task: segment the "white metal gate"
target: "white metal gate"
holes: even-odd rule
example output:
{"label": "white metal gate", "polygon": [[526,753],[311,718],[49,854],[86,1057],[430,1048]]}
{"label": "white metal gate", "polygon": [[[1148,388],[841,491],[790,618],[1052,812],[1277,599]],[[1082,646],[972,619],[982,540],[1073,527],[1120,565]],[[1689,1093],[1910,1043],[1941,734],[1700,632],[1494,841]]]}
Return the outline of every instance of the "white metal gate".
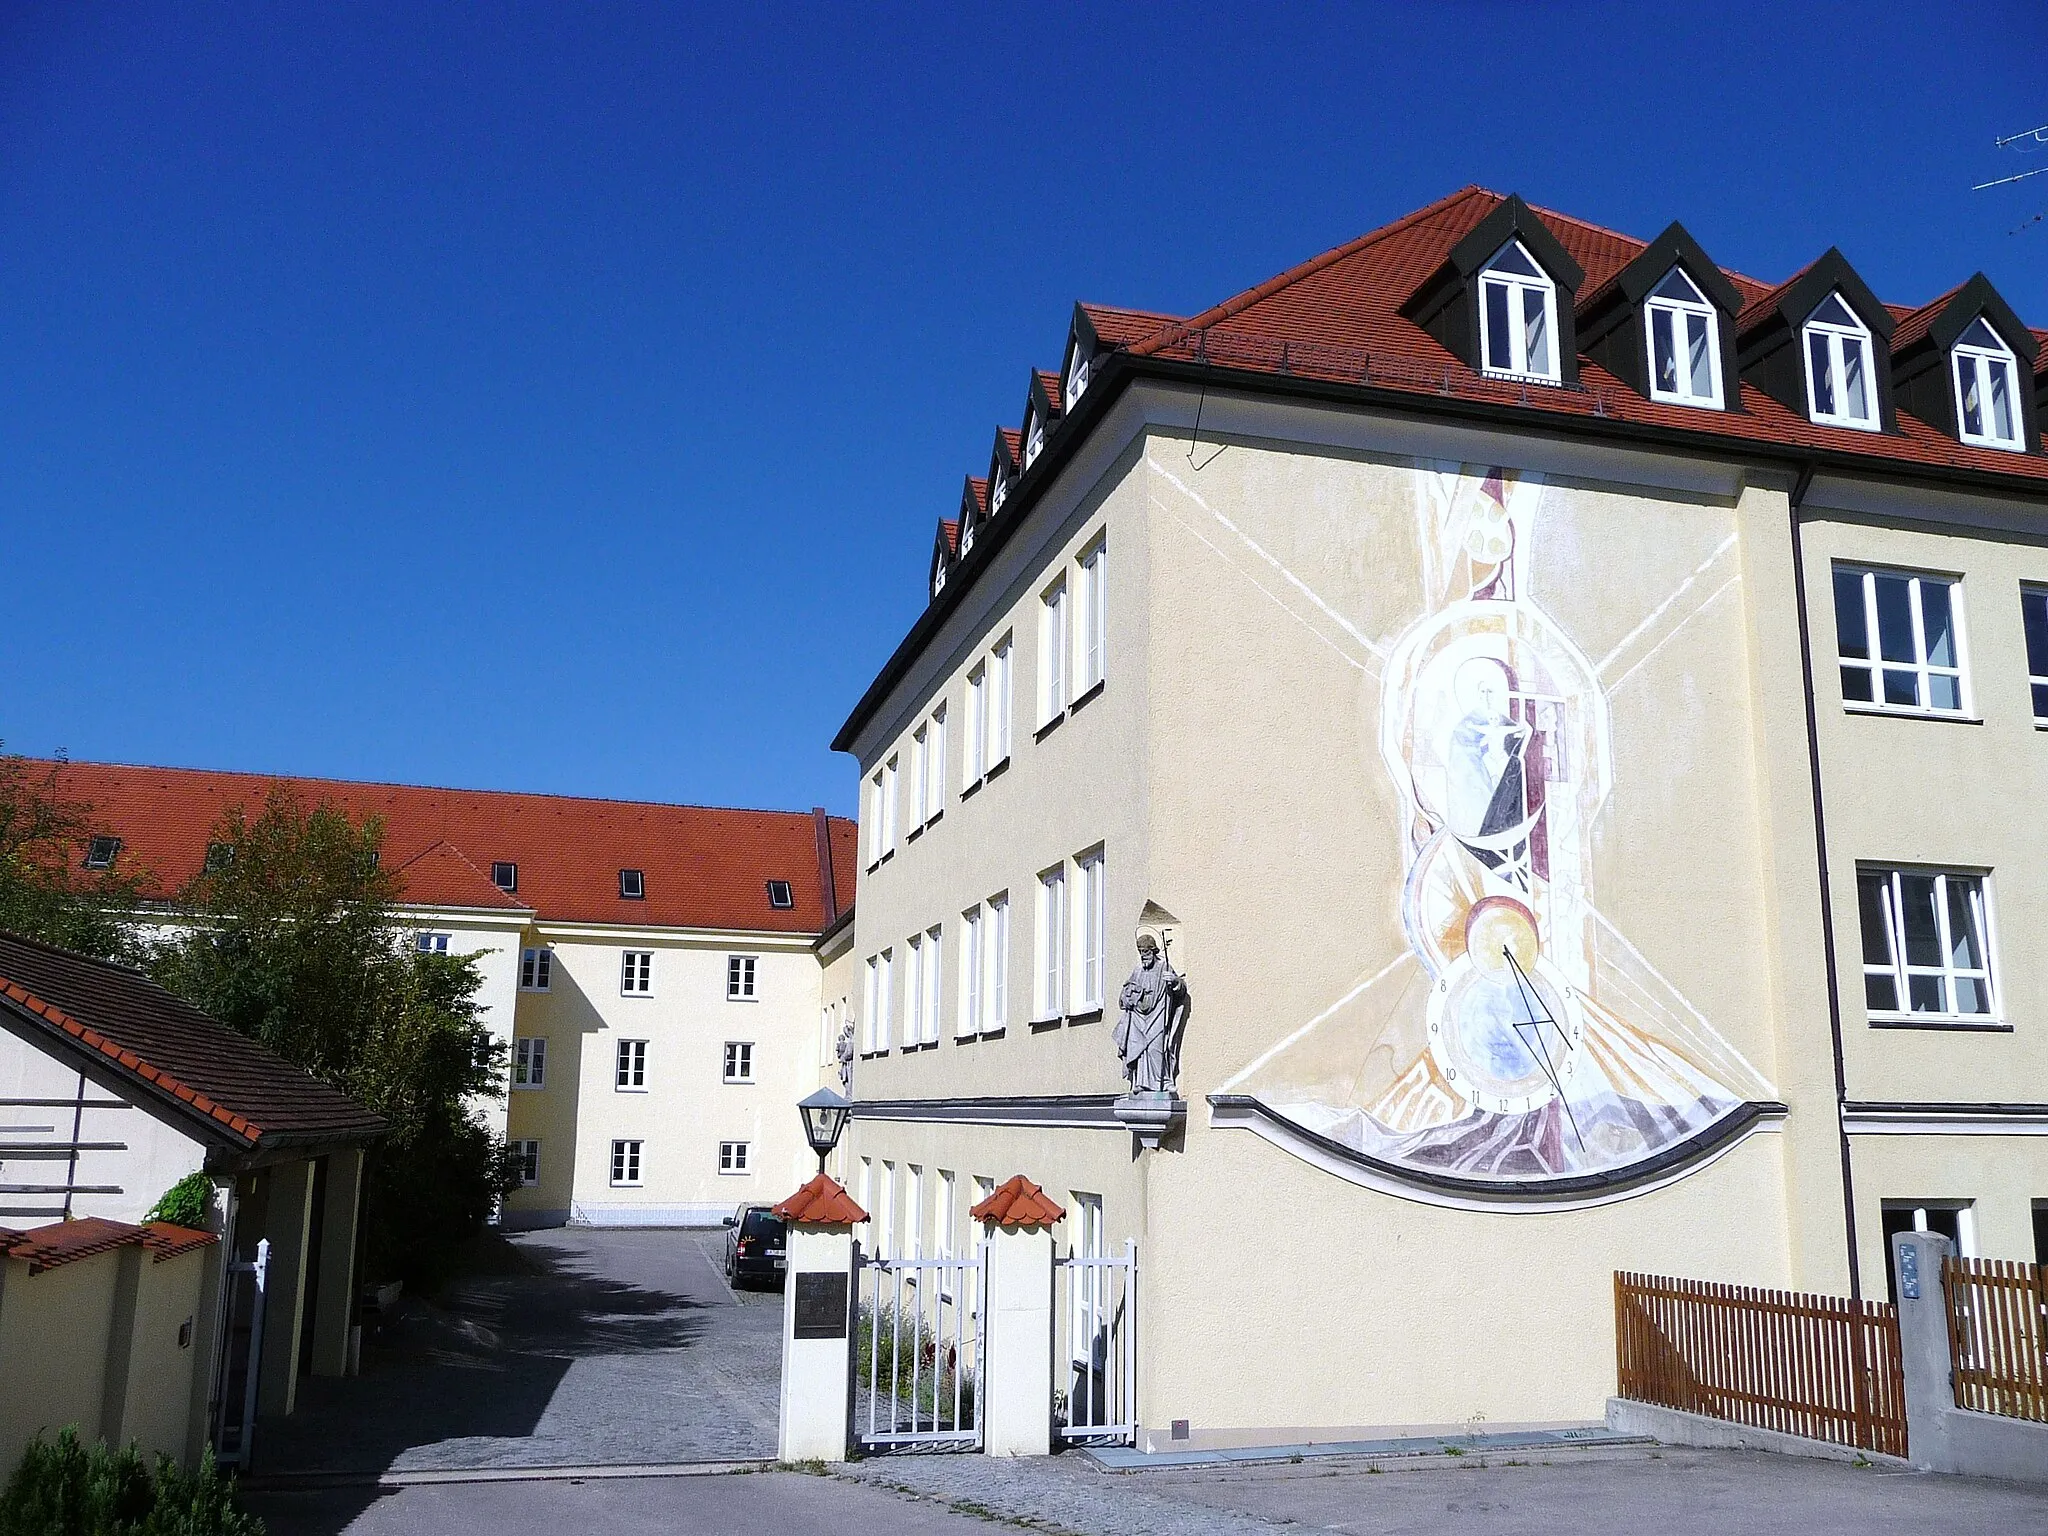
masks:
{"label": "white metal gate", "polygon": [[1123,1254],[1111,1256],[1069,1256],[1055,1261],[1055,1340],[1065,1366],[1055,1383],[1057,1432],[1064,1441],[1097,1444],[1125,1444],[1133,1441],[1136,1423],[1136,1243],[1128,1240]]}
{"label": "white metal gate", "polygon": [[267,1294],[269,1240],[259,1240],[254,1260],[233,1262],[226,1266],[226,1295],[223,1300],[219,1360],[211,1406],[213,1447],[219,1463],[237,1467],[245,1474],[250,1470],[259,1391]]}
{"label": "white metal gate", "polygon": [[982,1240],[967,1257],[887,1259],[870,1256],[855,1244],[858,1310],[853,1343],[853,1434],[863,1449],[980,1450],[982,1442],[985,1288],[988,1243]]}

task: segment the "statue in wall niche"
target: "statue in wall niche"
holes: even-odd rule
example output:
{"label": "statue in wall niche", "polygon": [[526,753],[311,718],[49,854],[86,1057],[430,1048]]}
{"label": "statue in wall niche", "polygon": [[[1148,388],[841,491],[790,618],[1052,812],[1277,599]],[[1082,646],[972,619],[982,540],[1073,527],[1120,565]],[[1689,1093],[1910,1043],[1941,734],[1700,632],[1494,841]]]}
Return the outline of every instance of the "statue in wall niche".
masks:
{"label": "statue in wall niche", "polygon": [[852,1088],[852,1072],[854,1056],[854,1026],[849,1022],[843,1026],[836,1043],[835,1052],[838,1065],[842,1095],[850,1099]]}
{"label": "statue in wall niche", "polygon": [[1152,934],[1146,931],[1137,938],[1138,964],[1120,990],[1120,1016],[1113,1036],[1132,1094],[1172,1096],[1177,1084],[1180,1050],[1189,1008],[1189,993],[1184,978],[1178,974]]}

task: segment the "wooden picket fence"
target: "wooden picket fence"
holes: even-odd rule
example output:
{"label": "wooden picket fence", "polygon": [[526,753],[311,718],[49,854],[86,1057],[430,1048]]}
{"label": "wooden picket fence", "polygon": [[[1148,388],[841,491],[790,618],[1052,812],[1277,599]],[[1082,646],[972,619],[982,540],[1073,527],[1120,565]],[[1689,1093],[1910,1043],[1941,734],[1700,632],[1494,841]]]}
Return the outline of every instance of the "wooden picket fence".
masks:
{"label": "wooden picket fence", "polygon": [[1615,1290],[1619,1396],[1627,1399],[1896,1456],[1907,1454],[1904,1388],[1896,1310],[1891,1304],[1616,1272]]}
{"label": "wooden picket fence", "polygon": [[1947,1300],[1956,1402],[1963,1409],[2048,1423],[2048,1269],[2025,1263],[1949,1256],[1944,1262],[1943,1277]]}

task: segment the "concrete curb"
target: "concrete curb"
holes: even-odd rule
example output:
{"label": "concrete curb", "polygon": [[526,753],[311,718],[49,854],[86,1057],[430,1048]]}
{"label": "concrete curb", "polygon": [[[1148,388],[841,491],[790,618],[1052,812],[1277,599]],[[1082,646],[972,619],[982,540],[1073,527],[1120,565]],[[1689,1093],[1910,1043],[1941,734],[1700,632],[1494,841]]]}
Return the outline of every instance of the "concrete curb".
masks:
{"label": "concrete curb", "polygon": [[780,1464],[772,1459],[741,1461],[449,1469],[389,1470],[378,1473],[290,1473],[255,1476],[239,1480],[239,1487],[248,1492],[275,1493],[321,1491],[343,1488],[396,1488],[442,1484],[589,1481],[611,1479],[648,1479],[727,1475],[775,1470]]}
{"label": "concrete curb", "polygon": [[1887,1454],[1789,1434],[1615,1397],[1608,1400],[1607,1415],[1611,1430],[1649,1437],[1663,1444],[1702,1448],[1752,1450],[1798,1457],[1875,1465],[1897,1470],[1913,1470],[1913,1463]]}

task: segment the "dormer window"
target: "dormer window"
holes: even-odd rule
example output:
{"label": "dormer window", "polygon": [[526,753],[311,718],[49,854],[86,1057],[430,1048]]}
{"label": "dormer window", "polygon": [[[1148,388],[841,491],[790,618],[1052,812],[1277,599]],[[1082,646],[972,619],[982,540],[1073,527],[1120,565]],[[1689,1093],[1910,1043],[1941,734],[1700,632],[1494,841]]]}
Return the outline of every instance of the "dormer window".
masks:
{"label": "dormer window", "polygon": [[990,490],[990,510],[992,514],[1000,509],[1007,495],[1007,477],[999,474],[993,478]]}
{"label": "dormer window", "polygon": [[623,868],[618,871],[619,893],[621,900],[643,900],[645,895],[645,884],[643,870]]}
{"label": "dormer window", "polygon": [[518,870],[516,862],[506,861],[494,861],[491,865],[491,881],[500,890],[509,893],[516,893],[518,888]]}
{"label": "dormer window", "polygon": [[1649,350],[1651,397],[1662,402],[1718,408],[1722,405],[1717,313],[1680,266],[1674,266],[1644,301]]}
{"label": "dormer window", "polygon": [[1875,431],[1879,426],[1869,331],[1838,294],[1831,294],[1810,315],[1804,327],[1806,349],[1809,413],[1813,422]]}
{"label": "dormer window", "polygon": [[90,838],[83,868],[94,872],[111,870],[123,846],[122,840],[118,837],[109,835],[96,835]]}
{"label": "dormer window", "polygon": [[1068,410],[1082,395],[1088,386],[1090,375],[1090,365],[1088,357],[1077,349],[1064,388],[1064,394]]}
{"label": "dormer window", "polygon": [[932,593],[934,598],[942,592],[946,581],[946,567],[942,561],[935,568],[932,583]]}
{"label": "dormer window", "polygon": [[1026,437],[1023,455],[1024,468],[1029,468],[1043,449],[1045,433],[1044,423],[1034,411],[1027,425]]}
{"label": "dormer window", "polygon": [[2019,404],[2016,359],[1981,316],[1965,330],[1952,349],[1960,438],[1967,444],[2013,450],[2025,449]]}
{"label": "dormer window", "polygon": [[1503,248],[1484,269],[1479,280],[1481,351],[1486,373],[1555,382],[1559,379],[1555,344],[1555,286],[1517,239]]}

